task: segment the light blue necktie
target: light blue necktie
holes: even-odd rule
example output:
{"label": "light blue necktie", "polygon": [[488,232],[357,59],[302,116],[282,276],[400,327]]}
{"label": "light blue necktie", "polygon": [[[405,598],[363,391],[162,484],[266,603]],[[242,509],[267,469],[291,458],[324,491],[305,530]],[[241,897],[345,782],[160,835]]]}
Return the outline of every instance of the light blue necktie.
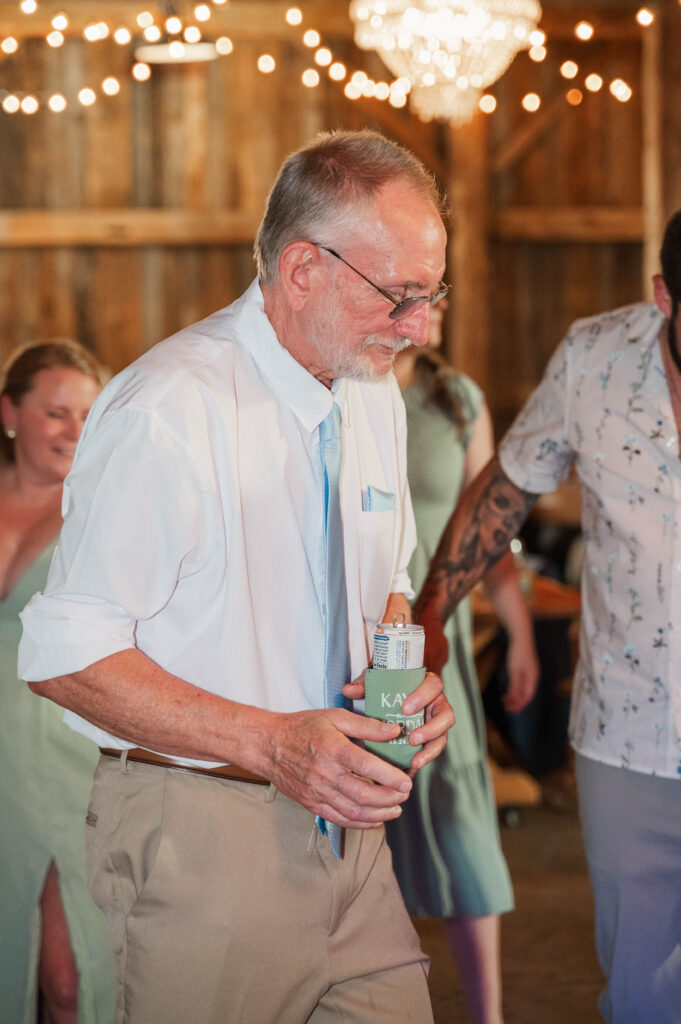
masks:
{"label": "light blue necktie", "polygon": [[[350,656],[348,642],[348,614],[339,483],[342,457],[340,410],[335,401],[331,410],[319,427],[321,461],[323,477],[326,568],[324,598],[325,640],[325,707],[350,707],[350,702],[342,695],[342,687],[351,680]],[[327,833],[335,856],[340,857],[343,828],[317,816],[317,823],[323,835]]]}

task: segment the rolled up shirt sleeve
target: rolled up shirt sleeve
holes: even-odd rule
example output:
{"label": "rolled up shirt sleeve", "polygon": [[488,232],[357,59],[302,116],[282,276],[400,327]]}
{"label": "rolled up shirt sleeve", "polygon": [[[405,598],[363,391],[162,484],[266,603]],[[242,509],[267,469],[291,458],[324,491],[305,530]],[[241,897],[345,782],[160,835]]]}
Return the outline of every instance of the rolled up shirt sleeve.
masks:
{"label": "rolled up shirt sleeve", "polygon": [[206,554],[206,494],[196,465],[178,435],[151,410],[127,407],[104,413],[91,428],[89,422],[64,490],[64,523],[44,592],[35,595],[21,614],[23,634],[19,650],[19,676],[27,681],[38,681],[79,671],[102,658],[136,646],[137,622],[151,618],[169,603],[181,577],[197,572]]}

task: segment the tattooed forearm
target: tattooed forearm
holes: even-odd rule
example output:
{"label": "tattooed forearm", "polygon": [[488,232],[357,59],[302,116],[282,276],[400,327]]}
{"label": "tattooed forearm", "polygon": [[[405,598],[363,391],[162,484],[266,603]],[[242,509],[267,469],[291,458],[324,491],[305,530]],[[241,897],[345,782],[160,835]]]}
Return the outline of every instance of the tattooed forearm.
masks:
{"label": "tattooed forearm", "polygon": [[494,457],[465,493],[447,524],[430,567],[427,578],[414,606],[414,617],[418,621],[426,615],[435,615],[444,623],[458,603],[506,551],[511,540],[518,532],[537,497],[516,487],[504,473],[498,460]]}

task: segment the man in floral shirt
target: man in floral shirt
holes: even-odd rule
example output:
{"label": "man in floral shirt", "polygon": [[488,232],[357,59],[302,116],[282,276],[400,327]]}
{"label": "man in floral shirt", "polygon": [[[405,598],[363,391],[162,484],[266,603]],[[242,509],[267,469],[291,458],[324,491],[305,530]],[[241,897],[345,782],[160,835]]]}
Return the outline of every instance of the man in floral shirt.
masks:
{"label": "man in floral shirt", "polygon": [[569,735],[575,751],[581,821],[595,902],[597,951],[608,983],[600,998],[600,1012],[610,1024],[667,1024],[681,1021],[681,466],[679,457],[681,430],[681,210],[668,223],[661,252],[662,274],[654,278],[655,304],[638,304],[576,322],[551,359],[543,378],[504,439],[499,452],[465,494],[447,526],[414,613],[426,628],[429,668],[441,666],[445,647],[441,626],[460,599],[506,549],[539,493],[552,491],[574,466],[582,486],[585,553],[582,574],[583,614]]}

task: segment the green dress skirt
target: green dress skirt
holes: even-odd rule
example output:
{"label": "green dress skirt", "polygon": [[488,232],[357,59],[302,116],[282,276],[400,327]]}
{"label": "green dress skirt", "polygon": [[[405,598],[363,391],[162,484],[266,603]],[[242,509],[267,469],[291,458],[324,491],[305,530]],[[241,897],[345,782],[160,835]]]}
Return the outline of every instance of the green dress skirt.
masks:
{"label": "green dress skirt", "polygon": [[84,823],[98,751],[95,745],[63,725],[61,707],[31,693],[26,684],[17,679],[17,651],[21,629],[19,614],[34,592],[43,589],[54,548],[52,544],[33,564],[0,607],[0,885],[0,1019],[8,1024],[35,1024],[40,933],[40,897],[49,864],[53,859],[59,872],[61,894],[80,978],[78,1021],[82,1024],[112,1024],[114,1012],[114,976],[112,956],[105,938],[104,917],[92,901],[87,888],[84,855]]}
{"label": "green dress skirt", "polygon": [[[472,652],[472,621],[468,599],[461,602],[445,628],[451,656],[442,673],[444,689],[457,717],[444,752],[418,772],[409,800],[404,804],[402,816],[386,826],[397,878],[410,913],[425,917],[450,917],[465,913],[478,916],[505,912],[513,908],[513,896],[507,867],[500,845],[497,816],[487,764],[484,714]],[[418,540],[409,568],[414,588],[418,593],[446,523],[461,494],[465,452],[475,420],[484,402],[481,390],[468,378],[456,373],[448,384],[458,397],[467,424],[461,429],[432,401],[419,383],[404,390],[408,429],[408,475],[415,515]]]}

